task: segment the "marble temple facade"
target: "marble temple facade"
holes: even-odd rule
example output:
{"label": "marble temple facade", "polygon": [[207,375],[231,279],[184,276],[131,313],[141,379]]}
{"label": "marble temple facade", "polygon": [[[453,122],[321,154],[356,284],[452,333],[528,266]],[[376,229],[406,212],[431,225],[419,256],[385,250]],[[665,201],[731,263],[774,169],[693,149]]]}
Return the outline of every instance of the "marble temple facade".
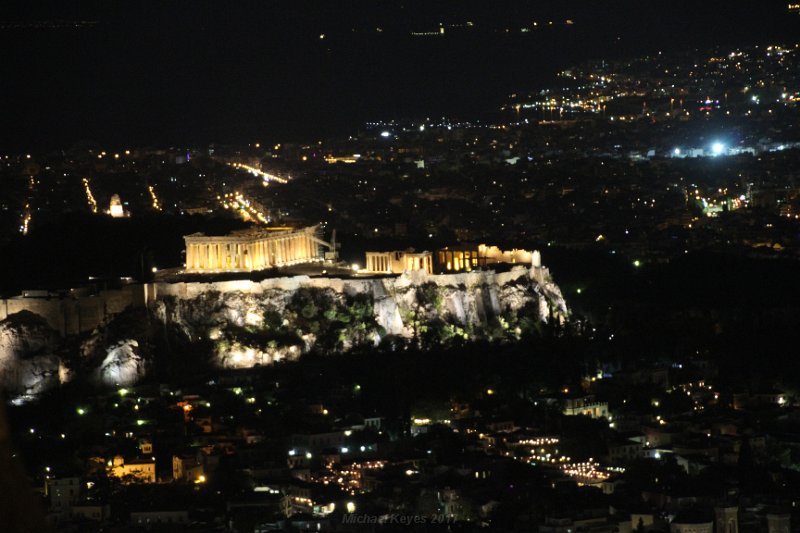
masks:
{"label": "marble temple facade", "polygon": [[317,226],[298,229],[267,229],[247,230],[223,236],[207,236],[201,233],[192,234],[184,237],[186,248],[186,272],[191,273],[247,272],[310,262],[321,261],[324,257],[321,247],[328,245],[319,238]]}

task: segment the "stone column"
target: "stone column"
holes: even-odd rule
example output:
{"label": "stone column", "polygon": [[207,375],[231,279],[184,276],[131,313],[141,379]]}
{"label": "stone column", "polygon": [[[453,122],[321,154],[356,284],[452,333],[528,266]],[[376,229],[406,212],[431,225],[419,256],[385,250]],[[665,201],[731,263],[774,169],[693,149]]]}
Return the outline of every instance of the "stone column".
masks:
{"label": "stone column", "polygon": [[296,236],[296,241],[298,248],[298,259],[303,262],[307,261],[307,255],[305,247],[305,239],[303,234]]}
{"label": "stone column", "polygon": [[261,263],[263,269],[269,266],[269,262],[267,250],[267,241],[263,239],[260,243],[261,255]]}

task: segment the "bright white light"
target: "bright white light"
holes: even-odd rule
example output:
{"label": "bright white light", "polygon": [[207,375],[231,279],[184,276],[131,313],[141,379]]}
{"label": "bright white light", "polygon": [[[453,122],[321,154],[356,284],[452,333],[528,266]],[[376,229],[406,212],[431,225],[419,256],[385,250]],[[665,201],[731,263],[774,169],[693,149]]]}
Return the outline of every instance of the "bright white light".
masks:
{"label": "bright white light", "polygon": [[680,155],[681,151],[679,148],[675,148],[673,151],[673,154],[677,156]]}
{"label": "bright white light", "polygon": [[387,138],[391,136],[391,133],[388,131],[383,131],[380,133],[381,137]]}
{"label": "bright white light", "polygon": [[717,142],[712,145],[712,151],[713,155],[717,156],[722,155],[725,150],[725,146],[723,143]]}
{"label": "bright white light", "polygon": [[419,132],[420,130],[421,132],[425,130],[425,125],[421,125],[419,128]]}

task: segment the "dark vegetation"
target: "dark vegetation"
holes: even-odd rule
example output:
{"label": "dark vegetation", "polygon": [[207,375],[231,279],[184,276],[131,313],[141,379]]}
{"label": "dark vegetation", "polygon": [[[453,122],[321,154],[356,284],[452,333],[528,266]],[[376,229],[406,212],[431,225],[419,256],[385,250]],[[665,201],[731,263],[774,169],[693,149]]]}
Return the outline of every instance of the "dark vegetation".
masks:
{"label": "dark vegetation", "polygon": [[800,383],[796,378],[799,362],[791,355],[800,338],[800,280],[797,276],[797,263],[790,259],[768,259],[702,252],[691,253],[667,263],[634,266],[631,259],[603,253],[547,249],[547,262],[576,317],[585,319],[597,330],[594,335],[608,340],[605,355],[629,361],[682,360],[694,358],[712,359],[719,364],[723,375],[762,387],[778,379],[782,386],[796,388]]}

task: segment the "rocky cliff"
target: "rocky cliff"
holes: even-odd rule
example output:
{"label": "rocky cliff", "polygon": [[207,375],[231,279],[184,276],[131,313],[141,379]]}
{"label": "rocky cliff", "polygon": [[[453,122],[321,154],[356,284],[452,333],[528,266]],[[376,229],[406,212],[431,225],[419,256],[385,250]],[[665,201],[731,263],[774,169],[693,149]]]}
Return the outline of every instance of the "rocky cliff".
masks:
{"label": "rocky cliff", "polygon": [[59,339],[58,334],[40,316],[28,311],[21,311],[0,322],[0,389],[31,394],[36,394],[47,388],[59,383],[60,360],[57,354]]}
{"label": "rocky cliff", "polygon": [[153,311],[161,322],[177,326],[189,340],[207,338],[214,341],[216,363],[224,367],[240,368],[267,364],[284,359],[293,359],[310,350],[332,353],[383,343],[415,343],[426,347],[481,338],[514,339],[542,322],[566,319],[567,308],[559,289],[550,279],[546,270],[517,266],[507,272],[486,271],[445,275],[427,275],[424,271],[408,272],[400,276],[348,279],[298,277],[270,279],[259,282],[244,281],[159,285]]}
{"label": "rocky cliff", "polygon": [[213,365],[226,368],[245,368],[298,358],[309,351],[331,354],[380,346],[390,350],[409,343],[425,349],[483,338],[512,341],[550,321],[564,321],[568,310],[558,287],[550,279],[546,269],[517,266],[506,272],[486,271],[445,275],[428,275],[422,271],[395,276],[345,279],[296,277],[205,283],[155,283],[146,289],[151,296],[146,308],[133,309],[113,316],[90,333],[62,339],[42,318],[25,310],[0,321],[0,385],[17,394],[30,395],[76,376],[111,386],[128,386],[145,376],[154,359],[165,356],[163,346],[192,346],[191,352],[208,359]]}

